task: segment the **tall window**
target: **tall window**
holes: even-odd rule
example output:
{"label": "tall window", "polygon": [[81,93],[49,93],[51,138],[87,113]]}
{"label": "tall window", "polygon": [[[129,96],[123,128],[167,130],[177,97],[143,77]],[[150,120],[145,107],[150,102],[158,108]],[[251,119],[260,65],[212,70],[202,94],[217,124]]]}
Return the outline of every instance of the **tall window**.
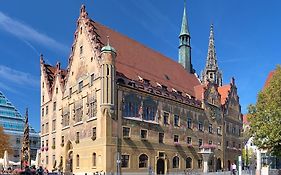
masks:
{"label": "tall window", "polygon": [[61,144],[63,147],[64,143],[64,136],[61,136]]}
{"label": "tall window", "polygon": [[169,113],[165,112],[164,111],[163,118],[163,124],[165,125],[169,125]]}
{"label": "tall window", "polygon": [[79,143],[79,141],[80,137],[79,139],[80,133],[78,132],[76,132],[76,138],[75,142],[78,143]]}
{"label": "tall window", "polygon": [[198,146],[201,147],[203,145],[203,141],[204,140],[200,139],[198,141]]}
{"label": "tall window", "polygon": [[69,99],[71,97],[72,93],[72,88],[69,88]]}
{"label": "tall window", "polygon": [[62,121],[62,125],[63,127],[68,126],[69,126],[70,117],[69,112],[69,108],[65,107],[63,110],[62,116],[63,114]]}
{"label": "tall window", "polygon": [[188,157],[186,160],[186,168],[192,168],[192,158]]}
{"label": "tall window", "polygon": [[83,81],[80,81],[78,87],[78,92],[81,92],[83,87]]}
{"label": "tall window", "polygon": [[143,154],[139,156],[139,168],[147,168],[148,164],[148,156],[145,154]]}
{"label": "tall window", "polygon": [[174,125],[175,127],[179,127],[180,121],[179,120],[179,116],[178,115],[174,115]]}
{"label": "tall window", "polygon": [[130,128],[126,127],[123,127],[123,137],[126,137],[124,138],[129,137],[130,137]]}
{"label": "tall window", "polygon": [[145,107],[144,108],[144,112],[143,110],[144,114],[143,119],[146,120],[154,121],[155,119],[155,111],[156,113],[155,107],[151,106],[147,106]]}
{"label": "tall window", "polygon": [[47,121],[46,125],[46,129],[45,127],[46,130],[46,133],[50,132],[49,131],[49,123]]}
{"label": "tall window", "polygon": [[96,140],[96,128],[95,126],[92,130],[92,140]]}
{"label": "tall window", "polygon": [[176,155],[173,159],[173,168],[179,168],[179,157],[177,156]]}
{"label": "tall window", "polygon": [[147,140],[148,135],[148,131],[146,130],[141,130],[141,134],[140,132],[141,138],[143,140]]}
{"label": "tall window", "polygon": [[159,133],[159,143],[164,143],[164,133]]}
{"label": "tall window", "polygon": [[46,116],[48,113],[48,106],[46,106]]}
{"label": "tall window", "polygon": [[56,120],[55,118],[52,122],[52,131],[55,131],[56,129]]}
{"label": "tall window", "polygon": [[202,168],[202,160],[200,158],[198,161],[198,168]]}
{"label": "tall window", "polygon": [[96,117],[97,109],[97,99],[96,101],[95,95],[91,95],[88,100],[88,114],[89,118],[91,118]]}
{"label": "tall window", "polygon": [[212,124],[209,124],[209,125],[208,129],[209,133],[213,133],[213,128]]}
{"label": "tall window", "polygon": [[83,52],[83,46],[80,46],[80,54],[84,53]]}
{"label": "tall window", "polygon": [[41,116],[43,117],[44,115],[44,108],[42,108]]}
{"label": "tall window", "polygon": [[200,120],[198,124],[198,129],[199,131],[203,131],[203,124]]}
{"label": "tall window", "polygon": [[53,105],[53,111],[57,110],[56,109],[56,102],[54,102]]}
{"label": "tall window", "polygon": [[48,155],[46,155],[46,164],[48,164],[49,160]]}
{"label": "tall window", "polygon": [[220,135],[222,134],[221,127],[220,125],[217,129],[217,134]]}
{"label": "tall window", "polygon": [[174,143],[179,143],[179,136],[178,135],[174,135]]}
{"label": "tall window", "polygon": [[192,127],[192,122],[191,118],[188,118],[187,121],[187,128],[191,129]]}
{"label": "tall window", "polygon": [[80,159],[79,155],[77,153],[76,160],[76,167],[79,167],[79,163]]}
{"label": "tall window", "polygon": [[82,121],[83,113],[83,99],[79,100],[79,101],[75,103],[75,115],[74,113],[75,117],[75,121],[76,123]]}
{"label": "tall window", "polygon": [[92,156],[92,166],[95,167],[96,167],[96,153],[93,153]]}
{"label": "tall window", "polygon": [[187,144],[192,144],[192,138],[191,137],[187,137]]}
{"label": "tall window", "polygon": [[121,167],[124,168],[128,168],[129,166],[129,155],[122,155],[121,158]]}
{"label": "tall window", "polygon": [[95,78],[93,73],[92,75],[91,73],[90,81],[90,85],[93,85],[94,79]]}
{"label": "tall window", "polygon": [[127,117],[138,117],[139,113],[138,115],[138,110],[139,110],[136,102],[130,101],[126,101],[124,105],[124,116]]}
{"label": "tall window", "polygon": [[55,145],[55,138],[53,138],[52,141],[52,147],[56,146]]}

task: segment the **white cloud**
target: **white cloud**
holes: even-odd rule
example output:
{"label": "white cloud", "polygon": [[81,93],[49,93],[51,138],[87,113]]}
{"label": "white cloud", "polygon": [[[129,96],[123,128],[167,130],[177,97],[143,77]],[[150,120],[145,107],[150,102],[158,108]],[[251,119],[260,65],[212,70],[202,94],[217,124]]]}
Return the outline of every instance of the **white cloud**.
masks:
{"label": "white cloud", "polygon": [[[13,83],[18,85],[22,85],[32,87],[39,87],[40,83],[39,84],[39,79],[35,77],[28,73],[16,70],[6,66],[0,65],[0,79],[1,81],[6,80]],[[4,87],[4,84],[0,82],[1,83],[0,85]],[[8,87],[7,85],[6,87]]]}
{"label": "white cloud", "polygon": [[11,87],[1,82],[0,83],[0,92],[2,90],[6,90],[12,92],[13,93],[20,94],[19,91],[18,91]]}
{"label": "white cloud", "polygon": [[[64,52],[65,54],[69,50],[68,47],[63,44],[62,44],[50,37],[44,34],[37,31],[31,27],[10,17],[6,15],[0,11],[0,29],[1,29],[25,41],[35,42],[39,44],[43,45],[54,50],[58,50]],[[31,46],[31,44],[28,45]]]}

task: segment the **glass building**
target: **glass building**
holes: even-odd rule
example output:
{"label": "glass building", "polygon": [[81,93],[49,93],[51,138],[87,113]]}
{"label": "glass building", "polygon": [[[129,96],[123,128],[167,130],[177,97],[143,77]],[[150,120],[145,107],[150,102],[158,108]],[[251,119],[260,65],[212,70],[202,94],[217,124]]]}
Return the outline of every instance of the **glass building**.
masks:
{"label": "glass building", "polygon": [[[13,153],[9,155],[9,159],[12,161],[16,162],[20,161],[20,156],[21,146],[24,128],[25,119],[18,111],[12,103],[6,98],[2,92],[0,92],[0,125],[4,128],[4,132],[10,136],[10,144],[13,150]],[[35,130],[30,126],[29,125],[30,131],[30,141],[31,159],[35,161],[37,149],[39,149],[40,145],[40,138],[39,133],[35,132]]]}

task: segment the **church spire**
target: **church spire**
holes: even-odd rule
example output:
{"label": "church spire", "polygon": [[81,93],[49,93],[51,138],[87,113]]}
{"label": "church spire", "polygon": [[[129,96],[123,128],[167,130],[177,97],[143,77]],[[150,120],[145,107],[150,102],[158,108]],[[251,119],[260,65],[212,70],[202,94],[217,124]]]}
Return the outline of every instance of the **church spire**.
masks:
{"label": "church spire", "polygon": [[193,71],[191,61],[191,52],[190,39],[190,35],[188,25],[186,9],[186,0],[184,0],[184,9],[182,21],[181,29],[179,37],[179,60],[178,60],[181,65],[185,68],[187,72],[192,73],[193,73]]}
{"label": "church spire", "polygon": [[210,31],[209,41],[207,57],[206,62],[206,66],[203,72],[202,73],[202,81],[203,83],[207,83],[209,81],[214,83],[220,86],[222,85],[222,74],[218,67],[216,55],[216,53],[214,41],[214,28],[213,24],[211,24]]}

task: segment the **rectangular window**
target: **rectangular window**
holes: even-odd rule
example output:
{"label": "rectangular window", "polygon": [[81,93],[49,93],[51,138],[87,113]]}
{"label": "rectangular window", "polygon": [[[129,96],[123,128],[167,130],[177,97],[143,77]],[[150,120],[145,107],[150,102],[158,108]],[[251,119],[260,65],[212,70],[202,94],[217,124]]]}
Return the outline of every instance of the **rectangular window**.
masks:
{"label": "rectangular window", "polygon": [[42,141],[42,143],[41,147],[44,147],[44,141]]}
{"label": "rectangular window", "polygon": [[199,131],[203,131],[203,124],[200,120],[198,124],[198,129]]}
{"label": "rectangular window", "polygon": [[52,141],[52,147],[55,146],[55,138],[53,138]]}
{"label": "rectangular window", "polygon": [[174,135],[174,143],[179,143],[179,136],[178,135]]}
{"label": "rectangular window", "polygon": [[198,146],[201,147],[203,145],[203,141],[204,140],[200,139],[198,141]]}
{"label": "rectangular window", "polygon": [[191,129],[192,127],[192,120],[193,119],[189,118],[187,120],[187,128]]}
{"label": "rectangular window", "polygon": [[202,160],[200,158],[198,161],[198,167],[199,169],[202,168]]}
{"label": "rectangular window", "polygon": [[164,143],[164,133],[159,133],[159,143]]}
{"label": "rectangular window", "polygon": [[64,143],[64,136],[62,136],[61,139],[61,144],[63,147]]}
{"label": "rectangular window", "polygon": [[238,144],[238,148],[241,149],[241,144]]}
{"label": "rectangular window", "polygon": [[212,140],[209,140],[208,144],[211,145],[212,145],[213,141],[212,143]]}
{"label": "rectangular window", "polygon": [[45,130],[46,128],[46,133],[50,132],[49,131],[49,125],[47,121],[46,126]]}
{"label": "rectangular window", "polygon": [[44,134],[45,128],[44,129],[44,124],[42,124],[41,129],[41,134]]}
{"label": "rectangular window", "polygon": [[48,113],[48,106],[46,106],[46,116]]}
{"label": "rectangular window", "polygon": [[143,140],[147,140],[148,135],[148,131],[146,130],[141,130],[141,134],[140,132],[141,138]]}
{"label": "rectangular window", "polygon": [[76,157],[76,167],[79,167],[80,163],[80,158],[78,154]]}
{"label": "rectangular window", "polygon": [[83,52],[83,46],[80,46],[80,54],[84,53]]}
{"label": "rectangular window", "polygon": [[44,115],[44,108],[42,108],[41,116],[43,117]]}
{"label": "rectangular window", "polygon": [[232,134],[236,134],[236,128],[235,125],[232,129]]}
{"label": "rectangular window", "polygon": [[124,168],[128,168],[129,166],[129,155],[122,155],[121,158],[121,167]]}
{"label": "rectangular window", "polygon": [[56,102],[54,102],[53,105],[53,111],[56,111]]}
{"label": "rectangular window", "polygon": [[78,87],[78,92],[81,92],[83,87],[83,81],[80,81]]}
{"label": "rectangular window", "polygon": [[126,127],[123,127],[123,137],[125,138],[129,138],[130,136],[130,128]]}
{"label": "rectangular window", "polygon": [[187,144],[192,144],[192,138],[191,137],[187,137]]}
{"label": "rectangular window", "polygon": [[52,161],[54,167],[55,164],[55,155],[52,155]]}
{"label": "rectangular window", "polygon": [[91,73],[90,81],[90,85],[93,85],[94,79],[95,78],[93,73],[92,75]]}
{"label": "rectangular window", "polygon": [[56,129],[56,120],[55,118],[52,122],[52,131],[55,131]]}
{"label": "rectangular window", "polygon": [[209,133],[213,133],[213,129],[212,124],[209,124],[209,128],[208,129]]}
{"label": "rectangular window", "polygon": [[69,88],[69,99],[71,97],[72,93],[72,88]]}
{"label": "rectangular window", "polygon": [[76,132],[76,138],[75,142],[78,143],[79,143],[79,139],[80,133],[78,132]]}
{"label": "rectangular window", "polygon": [[56,95],[58,92],[58,88],[56,88]]}
{"label": "rectangular window", "polygon": [[92,140],[96,140],[96,128],[95,126],[92,130]]}
{"label": "rectangular window", "polygon": [[46,140],[46,146],[48,149],[48,140]]}
{"label": "rectangular window", "polygon": [[48,164],[49,160],[48,159],[48,155],[46,155],[46,164]]}
{"label": "rectangular window", "polygon": [[228,148],[229,144],[229,141],[226,141],[226,145]]}
{"label": "rectangular window", "polygon": [[233,147],[234,149],[236,145],[234,141],[233,143]]}
{"label": "rectangular window", "polygon": [[165,112],[164,111],[163,120],[163,124],[165,125],[169,125],[169,113]]}
{"label": "rectangular window", "polygon": [[180,122],[179,121],[179,116],[178,115],[174,115],[174,125],[175,127],[179,127]]}
{"label": "rectangular window", "polygon": [[221,127],[220,125],[217,129],[217,133],[218,135],[222,135],[222,134],[221,130],[222,132]]}

